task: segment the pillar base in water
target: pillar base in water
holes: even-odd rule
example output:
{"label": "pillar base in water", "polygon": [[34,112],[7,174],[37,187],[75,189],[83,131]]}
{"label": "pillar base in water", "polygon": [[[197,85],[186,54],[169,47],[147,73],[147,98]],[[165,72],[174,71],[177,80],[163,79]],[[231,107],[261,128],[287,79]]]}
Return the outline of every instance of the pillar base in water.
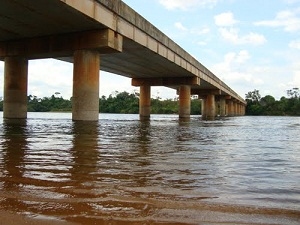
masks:
{"label": "pillar base in water", "polygon": [[191,97],[191,87],[186,85],[182,86],[181,86],[179,90],[179,117],[182,118],[188,118],[190,117]]}
{"label": "pillar base in water", "polygon": [[73,104],[72,111],[72,119],[78,121],[97,121],[99,116],[99,82],[100,60],[100,55],[97,51],[83,50],[79,50],[74,53],[74,60],[73,83],[73,95],[72,100]]}
{"label": "pillar base in water", "polygon": [[214,120],[215,118],[215,96],[211,94],[209,94],[204,101],[201,102],[203,103],[202,118],[204,120]]}
{"label": "pillar base in water", "polygon": [[4,89],[3,116],[4,118],[19,119],[23,119],[27,118],[27,92],[28,78],[27,80],[28,74],[28,60],[20,57],[5,57],[4,81]]}
{"label": "pillar base in water", "polygon": [[139,112],[140,118],[141,120],[145,120],[150,119],[151,107],[151,86],[147,85],[143,85],[145,86],[140,86],[140,93],[139,108]]}

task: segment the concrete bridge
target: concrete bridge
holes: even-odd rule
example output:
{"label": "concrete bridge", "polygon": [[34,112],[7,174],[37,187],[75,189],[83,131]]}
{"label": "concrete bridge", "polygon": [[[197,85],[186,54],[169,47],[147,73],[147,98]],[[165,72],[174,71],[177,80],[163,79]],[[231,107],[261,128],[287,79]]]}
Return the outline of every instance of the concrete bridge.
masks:
{"label": "concrete bridge", "polygon": [[27,118],[27,101],[28,59],[54,58],[73,63],[73,103],[72,116],[73,120],[97,120],[99,112],[99,69],[132,78],[132,85],[140,87],[140,116],[146,118],[150,116],[150,107],[151,86],[164,86],[176,89],[179,96],[179,117],[190,117],[190,103],[191,95],[198,95],[202,101],[202,114],[204,119],[214,119],[216,114],[233,116],[238,115],[244,115],[246,102],[236,93],[216,76],[184,50],[140,15],[120,0],[1,0],[0,7],[0,60],[4,60],[5,64],[4,79],[4,118]]}

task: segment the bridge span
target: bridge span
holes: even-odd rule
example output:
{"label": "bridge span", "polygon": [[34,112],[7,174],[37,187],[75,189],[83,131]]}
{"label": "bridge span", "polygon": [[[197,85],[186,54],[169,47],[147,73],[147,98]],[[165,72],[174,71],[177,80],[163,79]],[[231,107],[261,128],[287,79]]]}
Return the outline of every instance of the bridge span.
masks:
{"label": "bridge span", "polygon": [[132,86],[140,86],[140,117],[145,118],[150,117],[150,106],[151,86],[165,86],[175,89],[179,95],[179,117],[190,117],[190,103],[191,95],[198,95],[202,102],[202,115],[204,119],[214,119],[216,114],[232,116],[239,115],[244,115],[246,102],[241,97],[198,61],[135,11],[120,0],[1,0],[0,13],[0,60],[4,60],[4,118],[27,118],[28,59],[54,58],[73,63],[73,103],[72,116],[73,120],[97,120],[99,112],[99,71],[101,70],[132,78]]}

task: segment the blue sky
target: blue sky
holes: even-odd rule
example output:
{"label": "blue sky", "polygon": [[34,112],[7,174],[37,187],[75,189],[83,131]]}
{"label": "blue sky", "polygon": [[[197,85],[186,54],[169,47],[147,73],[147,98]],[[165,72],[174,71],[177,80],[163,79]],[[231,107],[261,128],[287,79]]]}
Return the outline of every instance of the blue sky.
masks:
{"label": "blue sky", "polygon": [[[286,90],[296,87],[300,87],[300,0],[193,0],[123,0],[131,7],[162,31],[219,77],[242,97],[249,91],[258,89],[263,97],[269,94],[278,99],[282,96],[286,96]],[[65,99],[72,96],[72,64],[51,60],[34,60],[29,62],[29,79],[28,94],[36,95],[40,97],[49,96],[56,92],[60,92]],[[139,89],[131,86],[131,80],[120,76],[100,71],[100,96],[112,94],[116,91],[126,91],[131,92]],[[162,87],[154,87],[152,91],[152,97],[172,98],[176,97],[176,91]],[[0,62],[0,97],[3,92],[3,62]]]}

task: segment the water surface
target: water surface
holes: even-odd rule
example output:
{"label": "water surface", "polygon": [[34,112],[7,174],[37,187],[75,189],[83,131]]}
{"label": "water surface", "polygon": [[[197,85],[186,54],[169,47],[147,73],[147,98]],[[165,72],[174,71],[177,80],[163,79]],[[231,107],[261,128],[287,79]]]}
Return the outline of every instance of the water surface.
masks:
{"label": "water surface", "polygon": [[2,120],[2,113],[0,123],[0,210],[33,218],[42,218],[54,221],[86,224],[300,224],[300,117],[239,117],[222,119],[214,121],[202,121],[200,116],[193,117],[188,121],[179,120],[177,115],[152,115],[151,121],[139,121],[138,115],[126,115],[100,114],[99,122],[73,122],[69,113],[28,113],[28,120]]}

